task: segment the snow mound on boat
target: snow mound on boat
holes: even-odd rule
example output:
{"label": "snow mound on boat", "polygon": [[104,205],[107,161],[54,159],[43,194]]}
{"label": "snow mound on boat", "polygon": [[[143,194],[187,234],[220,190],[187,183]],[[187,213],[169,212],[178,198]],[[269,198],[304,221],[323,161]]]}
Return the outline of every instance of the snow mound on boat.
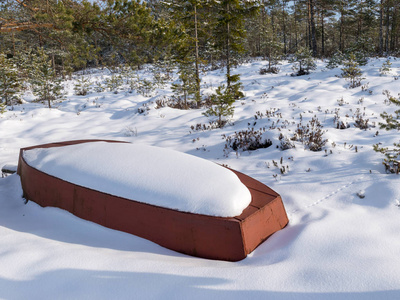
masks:
{"label": "snow mound on boat", "polygon": [[157,147],[123,143],[91,142],[80,144],[60,147],[46,148],[37,148],[24,151],[23,156],[26,162],[31,166],[41,171],[74,184],[132,200],[181,211],[199,214],[224,217],[231,217],[239,215],[251,203],[251,195],[248,189],[233,172],[212,162],[187,154]]}

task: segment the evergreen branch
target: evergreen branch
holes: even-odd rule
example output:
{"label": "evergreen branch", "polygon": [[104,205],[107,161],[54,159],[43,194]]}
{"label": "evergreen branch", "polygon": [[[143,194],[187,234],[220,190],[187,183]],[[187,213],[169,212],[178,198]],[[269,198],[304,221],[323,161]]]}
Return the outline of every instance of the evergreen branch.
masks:
{"label": "evergreen branch", "polygon": [[54,24],[47,23],[39,24],[32,24],[34,23],[24,22],[26,23],[14,24],[6,24],[1,26],[0,28],[0,32],[13,32],[20,31],[29,30],[37,28],[54,28]]}

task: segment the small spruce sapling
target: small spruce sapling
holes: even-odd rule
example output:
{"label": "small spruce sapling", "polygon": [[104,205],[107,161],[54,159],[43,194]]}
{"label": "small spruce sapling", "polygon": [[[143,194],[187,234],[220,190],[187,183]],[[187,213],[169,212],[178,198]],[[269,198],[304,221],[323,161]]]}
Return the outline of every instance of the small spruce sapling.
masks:
{"label": "small spruce sapling", "polygon": [[293,59],[290,61],[294,63],[292,69],[297,72],[296,73],[292,75],[298,76],[307,75],[310,73],[310,70],[315,70],[316,68],[316,64],[314,58],[313,59],[311,50],[304,48],[300,48],[294,55]]}
{"label": "small spruce sapling", "polygon": [[260,35],[261,41],[259,46],[265,60],[268,60],[268,66],[264,67],[259,70],[260,75],[271,73],[276,74],[280,71],[277,65],[279,61],[279,56],[283,51],[284,45],[279,41],[279,37],[275,33],[273,29],[274,28],[273,19],[267,15],[265,15],[263,21],[258,29],[260,31]]}
{"label": "small spruce sapling", "polygon": [[22,87],[20,83],[17,69],[14,65],[12,59],[8,59],[4,54],[0,54],[0,101],[2,98],[5,102],[5,106],[10,105],[13,100],[19,100],[18,94]]}
{"label": "small spruce sapling", "polygon": [[98,93],[101,93],[105,91],[105,88],[102,82],[100,81],[96,81],[95,84],[94,91]]}
{"label": "small spruce sapling", "polygon": [[385,167],[386,172],[389,173],[400,174],[400,141],[398,144],[394,143],[394,147],[392,148],[385,147],[383,148],[379,147],[379,144],[374,144],[373,149],[377,152],[384,154],[386,158],[384,158],[383,162],[382,162]]}
{"label": "small spruce sapling", "polygon": [[139,79],[137,83],[137,92],[143,96],[146,97],[151,97],[155,89],[154,84],[150,81],[145,79],[141,80]]}
{"label": "small spruce sapling", "polygon": [[105,83],[109,91],[115,93],[113,94],[118,94],[118,92],[123,83],[123,78],[121,75],[113,73],[110,78],[106,78]]}
{"label": "small spruce sapling", "polygon": [[326,64],[326,68],[331,69],[337,68],[340,65],[342,65],[345,59],[345,56],[340,50],[334,54],[330,59],[327,65]]}
{"label": "small spruce sapling", "polygon": [[349,81],[350,83],[349,88],[353,88],[357,87],[361,85],[361,80],[365,79],[360,76],[362,76],[362,72],[361,70],[354,54],[350,54],[348,59],[344,63],[344,67],[340,70],[342,70],[342,77]]}
{"label": "small spruce sapling", "polygon": [[227,121],[224,119],[227,118],[232,117],[234,113],[234,109],[233,104],[235,101],[233,94],[229,92],[225,85],[222,85],[217,88],[216,93],[211,96],[212,106],[203,114],[208,117],[213,116],[218,117],[217,123],[219,128],[223,128]]}
{"label": "small spruce sapling", "polygon": [[[267,37],[263,43],[262,42],[262,46],[265,48],[264,53],[265,53],[264,58],[268,60],[268,67],[264,67],[259,70],[260,75],[263,75],[268,73],[277,74],[279,73],[279,69],[277,66],[279,62],[279,55],[278,53],[283,49],[283,45],[277,41],[276,42],[275,38]],[[271,32],[267,30],[265,30],[265,34],[263,34],[268,36]]]}
{"label": "small spruce sapling", "polygon": [[[195,81],[195,74],[191,67],[182,64],[179,68],[179,76],[178,80],[171,85],[171,88],[175,96],[179,101],[183,100],[183,108],[188,110],[189,106],[187,102],[195,100],[195,95],[197,91]],[[195,101],[198,103],[199,105],[199,101]]]}
{"label": "small spruce sapling", "polygon": [[166,57],[165,59],[155,62],[152,70],[153,76],[153,81],[155,85],[159,88],[164,88],[168,81],[172,79],[173,75],[174,64],[173,63],[171,57]]}
{"label": "small spruce sapling", "polygon": [[[400,108],[393,113],[397,114],[394,116],[385,112],[382,113],[381,116],[384,119],[386,123],[379,123],[381,129],[392,130],[390,129],[395,129],[400,130]],[[395,97],[391,95],[389,91],[383,91],[386,92],[387,97],[386,101],[390,104],[393,104],[397,106],[400,106],[400,97],[398,98]]]}
{"label": "small spruce sapling", "polygon": [[233,103],[237,100],[245,96],[241,90],[242,85],[239,80],[240,80],[240,75],[232,75],[227,77],[227,81],[229,84],[226,88],[223,84],[218,87],[215,94],[211,95],[211,107],[203,114],[208,117],[211,116],[218,116],[217,124],[220,129],[228,122],[225,118],[231,118],[234,114],[234,108]]}
{"label": "small spruce sapling", "polygon": [[124,64],[119,68],[119,72],[123,79],[123,83],[127,85],[128,87],[128,92],[131,93],[135,90],[137,90],[138,86],[139,77],[137,73],[137,67],[129,64]]}
{"label": "small spruce sapling", "polygon": [[[379,147],[379,143],[374,145],[374,150],[381,153],[385,155],[386,158],[383,161],[383,165],[385,166],[386,172],[391,173],[400,174],[400,142],[398,143],[394,143],[394,148],[383,147]],[[392,114],[388,114],[385,112],[380,115],[385,121],[387,123],[379,123],[381,129],[389,130],[394,129],[400,130],[400,121],[399,123],[400,115],[400,109],[395,111],[396,116],[394,118]],[[398,99],[392,96],[388,98],[388,102],[389,101],[397,106],[400,106],[400,96]]]}
{"label": "small spruce sapling", "polygon": [[0,114],[2,114],[6,112],[7,111],[7,107],[5,103],[1,102],[0,103]]}
{"label": "small spruce sapling", "polygon": [[89,77],[81,76],[79,78],[78,77],[74,86],[74,90],[76,95],[83,96],[87,95],[90,91],[91,87],[91,82]]}
{"label": "small spruce sapling", "polygon": [[39,101],[43,100],[48,102],[48,107],[51,108],[51,102],[57,99],[61,99],[63,96],[63,87],[61,81],[61,79],[57,77],[54,69],[51,62],[50,58],[48,57],[43,49],[38,49],[37,54],[32,54],[32,63],[30,71],[30,81],[33,90],[33,94],[37,97]]}
{"label": "small spruce sapling", "polygon": [[242,91],[241,92],[242,86],[242,85],[240,81],[240,75],[238,74],[234,74],[236,75],[231,75],[227,76],[228,87],[227,88],[227,92],[232,95],[235,100],[238,100],[244,97],[244,95]]}
{"label": "small spruce sapling", "polygon": [[391,65],[392,65],[390,61],[390,59],[387,59],[382,65],[382,66],[379,70],[381,76],[384,75],[386,75],[390,73],[391,71]]}

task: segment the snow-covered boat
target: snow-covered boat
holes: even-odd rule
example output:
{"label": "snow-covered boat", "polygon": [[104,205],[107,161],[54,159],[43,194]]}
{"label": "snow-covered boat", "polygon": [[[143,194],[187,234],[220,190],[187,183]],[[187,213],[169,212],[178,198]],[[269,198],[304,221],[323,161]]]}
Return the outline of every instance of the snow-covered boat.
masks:
{"label": "snow-covered boat", "polygon": [[237,261],[243,259],[272,234],[286,226],[288,219],[280,196],[267,186],[244,174],[196,157],[175,151],[159,148],[114,141],[90,140],[80,140],[34,146],[21,149],[18,167],[25,199],[33,201],[44,207],[49,206],[62,208],[81,218],[97,223],[106,227],[130,233],[152,241],[167,248],[186,254],[205,258],[232,261]]}

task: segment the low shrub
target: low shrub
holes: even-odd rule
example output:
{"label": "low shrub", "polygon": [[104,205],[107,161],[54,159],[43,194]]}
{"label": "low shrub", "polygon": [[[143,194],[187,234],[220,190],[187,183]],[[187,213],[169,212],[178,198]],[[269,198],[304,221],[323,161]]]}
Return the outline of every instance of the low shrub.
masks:
{"label": "low shrub", "polygon": [[266,129],[254,130],[254,128],[249,129],[236,132],[232,135],[228,136],[223,135],[226,141],[225,150],[229,148],[235,151],[240,151],[238,150],[246,151],[250,151],[262,148],[269,148],[272,144],[272,140],[263,138],[263,133]]}

